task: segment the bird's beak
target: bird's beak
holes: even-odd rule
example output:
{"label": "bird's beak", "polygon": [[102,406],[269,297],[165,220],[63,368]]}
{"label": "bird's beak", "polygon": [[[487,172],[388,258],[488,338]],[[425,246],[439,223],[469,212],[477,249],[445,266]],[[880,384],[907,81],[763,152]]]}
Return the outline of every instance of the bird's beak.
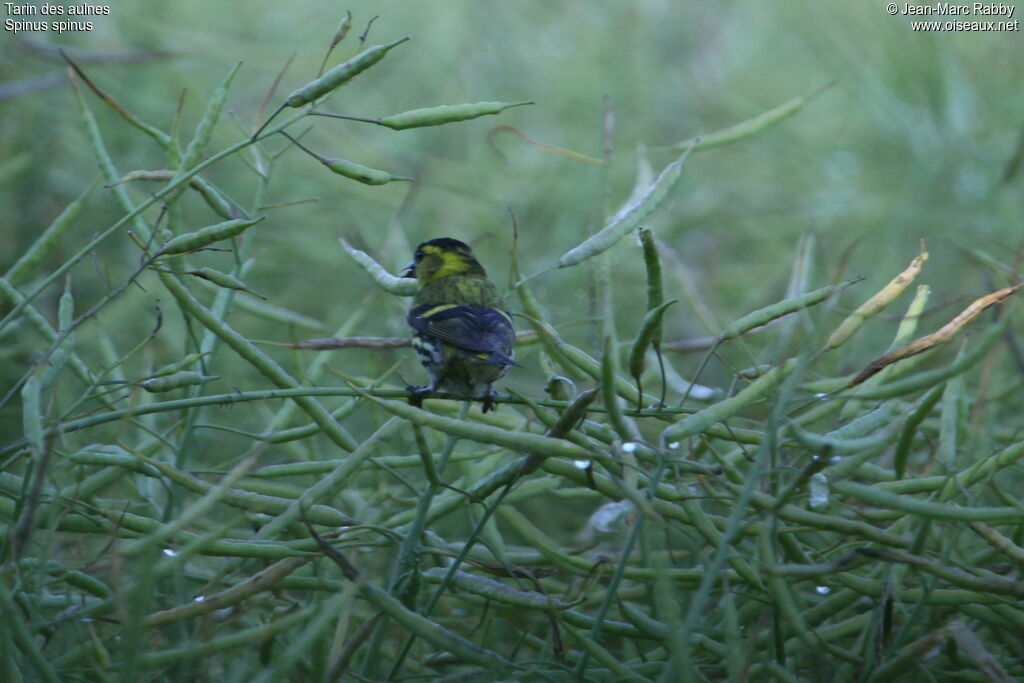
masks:
{"label": "bird's beak", "polygon": [[401,271],[399,277],[404,278],[417,278],[416,265],[415,261],[410,261]]}

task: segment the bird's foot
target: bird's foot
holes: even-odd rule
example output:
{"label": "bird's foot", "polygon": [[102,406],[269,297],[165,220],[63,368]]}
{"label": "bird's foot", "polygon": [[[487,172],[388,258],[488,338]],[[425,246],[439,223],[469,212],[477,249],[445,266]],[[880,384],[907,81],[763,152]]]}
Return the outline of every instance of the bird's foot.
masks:
{"label": "bird's foot", "polygon": [[409,404],[421,409],[423,400],[431,393],[432,388],[428,386],[407,385],[406,389],[409,393]]}
{"label": "bird's foot", "polygon": [[496,391],[491,391],[483,398],[482,405],[482,412],[486,413],[490,411],[495,410],[496,406],[495,401],[498,395]]}

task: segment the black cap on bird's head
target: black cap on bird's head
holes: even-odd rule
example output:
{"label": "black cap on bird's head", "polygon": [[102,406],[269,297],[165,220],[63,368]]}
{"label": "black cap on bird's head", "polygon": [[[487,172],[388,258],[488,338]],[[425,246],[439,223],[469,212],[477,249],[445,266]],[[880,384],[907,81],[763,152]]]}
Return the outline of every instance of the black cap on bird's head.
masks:
{"label": "black cap on bird's head", "polygon": [[423,251],[425,247],[435,247],[442,250],[449,251],[460,251],[466,253],[472,254],[471,248],[465,243],[457,239],[446,237],[431,239],[423,243],[417,248],[417,252]]}
{"label": "black cap on bird's head", "polygon": [[486,276],[484,269],[476,259],[469,245],[453,238],[443,237],[424,242],[417,247],[413,260],[402,270],[401,277],[417,278],[421,284],[426,284],[436,279],[453,275],[467,275]]}

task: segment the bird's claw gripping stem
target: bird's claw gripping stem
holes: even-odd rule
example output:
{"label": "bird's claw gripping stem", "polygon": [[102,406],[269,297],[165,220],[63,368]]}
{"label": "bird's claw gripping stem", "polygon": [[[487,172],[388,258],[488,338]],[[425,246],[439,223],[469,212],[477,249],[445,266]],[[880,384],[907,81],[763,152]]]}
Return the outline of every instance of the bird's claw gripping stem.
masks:
{"label": "bird's claw gripping stem", "polygon": [[431,387],[425,386],[407,385],[406,389],[409,393],[409,404],[418,408],[422,408],[423,401],[432,391]]}

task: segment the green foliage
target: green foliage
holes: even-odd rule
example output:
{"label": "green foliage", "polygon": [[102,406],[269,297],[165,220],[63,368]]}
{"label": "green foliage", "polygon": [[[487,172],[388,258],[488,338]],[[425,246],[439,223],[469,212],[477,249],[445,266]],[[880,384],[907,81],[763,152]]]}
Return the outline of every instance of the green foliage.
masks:
{"label": "green foliage", "polygon": [[[876,7],[760,4],[668,10],[654,0],[605,8],[571,1],[561,22],[508,5],[406,3],[357,37],[370,3],[355,6],[331,39],[322,16],[283,16],[278,5],[254,3],[242,22],[233,3],[124,4],[110,20],[144,43],[190,46],[188,59],[143,52],[130,81],[72,49],[73,87],[13,96],[0,149],[0,190],[13,236],[0,287],[4,390],[0,403],[0,637],[3,680],[122,679],[368,680],[452,676],[473,680],[615,680],[786,679],[886,680],[901,674],[956,680],[1023,678],[1024,513],[1012,492],[1021,486],[1020,372],[1010,315],[1017,276],[1001,243],[1014,235],[1013,173],[1004,170],[1024,96],[992,63],[1019,63],[1022,46],[971,36],[914,34]],[[505,261],[521,313],[517,368],[502,385],[496,414],[446,396],[409,406],[404,377],[421,371],[402,339],[410,282],[394,276],[417,242],[442,235],[468,240],[492,273]],[[214,40],[183,20],[189,8],[231,29]],[[267,96],[262,94],[297,44],[302,53]],[[924,236],[932,252],[894,281]],[[784,26],[796,59],[765,38]],[[12,63],[15,78],[34,74],[28,57]],[[167,94],[189,85],[183,108]],[[318,69],[324,45],[335,68]],[[966,242],[961,227],[987,238]],[[846,270],[865,276],[841,286]]]}

